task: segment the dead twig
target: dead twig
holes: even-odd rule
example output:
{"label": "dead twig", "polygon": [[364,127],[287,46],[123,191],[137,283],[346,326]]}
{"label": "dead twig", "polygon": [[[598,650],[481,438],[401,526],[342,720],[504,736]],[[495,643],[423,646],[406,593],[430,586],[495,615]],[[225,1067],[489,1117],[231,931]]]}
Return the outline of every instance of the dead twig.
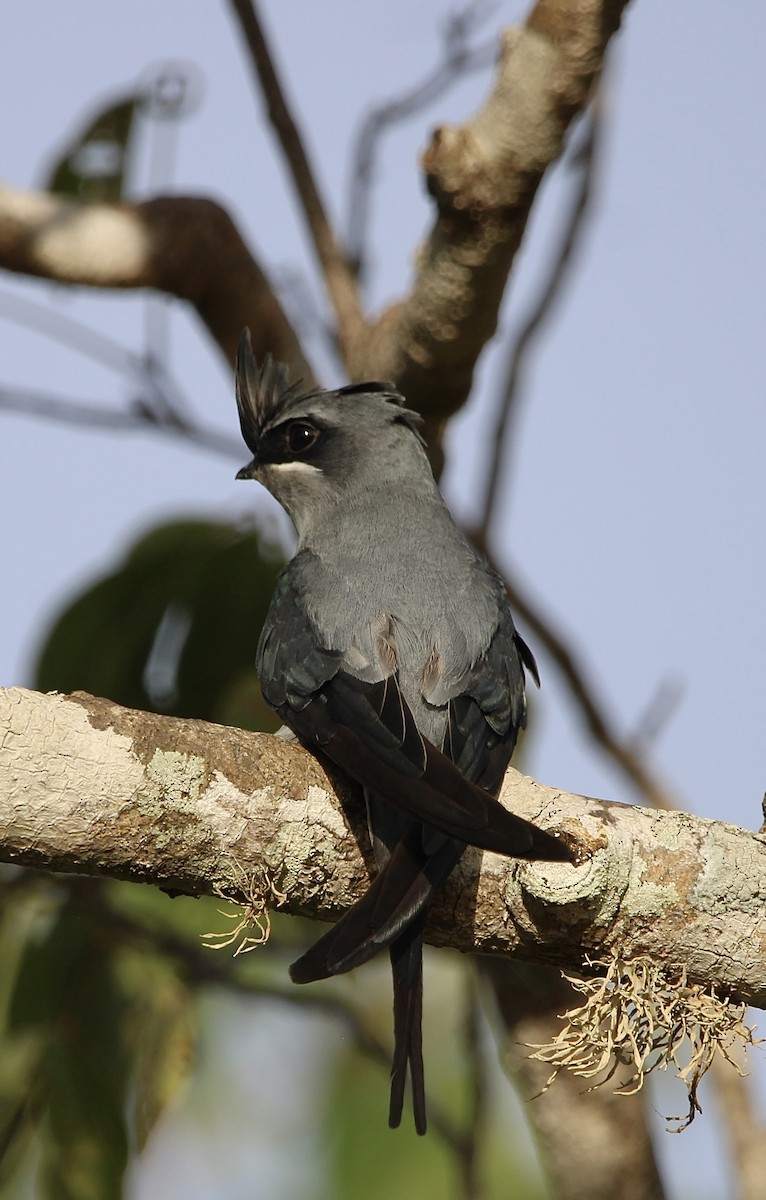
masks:
{"label": "dead twig", "polygon": [[249,51],[268,114],[291,174],[296,192],[326,283],[328,294],[336,314],[338,344],[344,361],[348,362],[348,348],[364,331],[366,324],[361,310],[355,276],[347,257],[333,230],[297,124],[290,110],[255,4],[252,0],[231,0],[232,8],[239,23]]}
{"label": "dead twig", "polygon": [[157,432],[175,437],[216,454],[235,460],[242,452],[237,439],[199,425],[175,412],[163,413],[156,408],[150,399],[141,396],[125,409],[115,409],[96,402],[91,403],[73,400],[31,389],[0,387],[0,410],[97,430],[109,431],[126,430]]}
{"label": "dead twig", "polygon": [[360,280],[364,278],[367,262],[367,236],[376,163],[381,140],[388,130],[420,112],[447,92],[454,83],[468,74],[489,67],[497,56],[497,38],[473,48],[469,43],[470,36],[494,5],[470,3],[463,11],[449,15],[442,30],[442,53],[439,62],[416,85],[369,111],[357,132],[351,157],[352,163],[347,225],[347,241],[351,263]]}
{"label": "dead twig", "polygon": [[629,742],[620,736],[589,674],[588,669],[549,614],[544,614],[538,602],[533,602],[516,581],[504,576],[511,607],[534,636],[535,647],[542,644],[559,669],[574,701],[584,719],[591,737],[651,806],[662,809],[675,809],[684,807],[670,792],[666,785],[655,775],[641,754],[637,752]]}

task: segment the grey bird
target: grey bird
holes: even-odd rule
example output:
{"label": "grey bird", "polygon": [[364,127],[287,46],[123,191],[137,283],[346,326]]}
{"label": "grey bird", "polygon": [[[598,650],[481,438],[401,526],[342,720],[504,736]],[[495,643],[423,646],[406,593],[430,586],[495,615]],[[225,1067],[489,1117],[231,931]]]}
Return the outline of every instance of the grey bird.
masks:
{"label": "grey bird", "polygon": [[573,861],[565,842],[510,813],[495,799],[525,717],[524,666],[537,676],[532,656],[515,629],[502,582],[458,530],[437,488],[418,429],[420,420],[390,383],[366,382],[324,392],[289,385],[287,368],[267,358],[258,368],[247,329],[240,340],[236,368],[236,394],[242,435],[254,458],[236,477],[259,480],[285,508],[297,532],[297,552],[281,574],[257,649],[257,670],[265,699],[304,744],[323,753],[363,787],[378,873],[363,897],[289,969],[294,983],[306,983],[349,971],[387,946],[393,972],[394,1036],[389,1125],[400,1125],[409,1067],[415,1127],[422,1134],[427,1130],[421,1036],[423,939],[430,902],[469,844],[508,855],[535,859]]}

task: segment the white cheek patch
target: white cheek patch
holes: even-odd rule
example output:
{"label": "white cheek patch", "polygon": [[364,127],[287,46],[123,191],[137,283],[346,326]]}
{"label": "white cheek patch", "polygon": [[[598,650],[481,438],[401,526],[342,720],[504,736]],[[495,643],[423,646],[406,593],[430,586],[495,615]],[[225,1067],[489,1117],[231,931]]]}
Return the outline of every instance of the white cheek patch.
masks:
{"label": "white cheek patch", "polygon": [[300,461],[290,461],[292,462],[270,463],[268,467],[269,471],[277,472],[284,474],[323,475],[322,469],[312,464]]}

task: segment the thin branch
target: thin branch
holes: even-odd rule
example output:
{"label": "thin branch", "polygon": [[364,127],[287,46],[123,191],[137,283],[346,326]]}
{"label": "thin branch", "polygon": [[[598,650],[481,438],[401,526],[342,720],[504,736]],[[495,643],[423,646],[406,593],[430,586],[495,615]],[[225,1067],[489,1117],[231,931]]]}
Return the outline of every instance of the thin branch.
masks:
{"label": "thin branch", "polygon": [[231,0],[231,4],[247,44],[269,117],[291,173],[296,193],[302,209],[325,280],[329,297],[334,308],[338,324],[338,341],[344,360],[348,362],[349,347],[363,335],[366,324],[361,309],[355,276],[347,257],[333,230],[296,122],[291,112],[253,0]]}
{"label": "thin branch", "polygon": [[219,454],[228,441],[233,453],[235,442],[211,430],[203,430],[189,415],[189,406],[181,390],[165,366],[164,359],[158,358],[148,336],[149,349],[142,355],[129,350],[118,342],[85,324],[39,303],[6,293],[0,293],[0,314],[100,363],[123,376],[133,392],[138,392],[140,397],[127,412],[114,412],[101,407],[42,395],[25,389],[0,388],[0,407],[70,423],[105,428],[129,428],[136,421],[174,432]]}
{"label": "thin branch", "polygon": [[116,410],[97,403],[85,403],[30,389],[0,387],[0,410],[97,430],[111,431],[122,430],[150,430],[174,437],[211,452],[232,459],[242,456],[242,447],[237,439],[181,418],[174,412],[166,417],[161,416],[149,401],[137,400],[128,410]]}
{"label": "thin branch", "polygon": [[168,196],[135,203],[85,205],[48,194],[0,186],[0,268],[61,283],[118,290],[153,288],[191,303],[229,364],[233,363],[242,327],[251,326],[255,351],[260,357],[268,351],[288,365],[295,378],[302,378],[308,387],[316,383],[314,372],[268,280],[223,206],[201,197]]}
{"label": "thin branch", "polygon": [[351,182],[348,201],[347,240],[351,262],[358,277],[364,278],[367,256],[366,243],[376,162],[382,137],[390,128],[419,113],[442,96],[459,80],[471,73],[489,67],[497,56],[497,38],[472,49],[467,42],[473,31],[494,6],[471,3],[464,11],[449,16],[444,26],[442,56],[440,61],[418,84],[389,101],[373,108],[364,118],[356,135],[351,156]]}
{"label": "thin branch", "polygon": [[550,615],[543,613],[541,605],[526,594],[515,579],[504,576],[511,607],[534,635],[535,643],[543,646],[558,668],[577,707],[583,716],[590,735],[647,802],[658,809],[679,809],[683,806],[666,785],[654,774],[642,755],[629,740],[621,737],[608,713],[606,704],[601,700],[587,667]]}
{"label": "thin branch", "polygon": [[678,679],[666,678],[661,680],[639,717],[625,744],[632,748],[636,754],[645,756],[651,746],[659,737],[674,715],[681,701],[684,689],[682,684]]}
{"label": "thin branch", "polygon": [[140,356],[125,348],[121,343],[62,312],[18,294],[0,291],[0,317],[33,330],[121,374],[135,373],[142,368],[142,360]]}
{"label": "thin branch", "polygon": [[[507,457],[512,419],[518,406],[520,387],[530,354],[538,337],[561,296],[590,214],[595,187],[595,178],[603,136],[604,107],[600,88],[585,119],[585,136],[568,166],[578,171],[568,213],[562,222],[559,244],[551,258],[546,277],[537,297],[522,320],[518,332],[512,341],[507,355],[503,387],[497,404],[494,429],[490,430],[487,442],[492,448],[482,512],[477,533],[478,540],[483,544],[488,543],[491,523],[496,512],[503,465]],[[507,506],[503,505],[503,519],[507,518]]]}

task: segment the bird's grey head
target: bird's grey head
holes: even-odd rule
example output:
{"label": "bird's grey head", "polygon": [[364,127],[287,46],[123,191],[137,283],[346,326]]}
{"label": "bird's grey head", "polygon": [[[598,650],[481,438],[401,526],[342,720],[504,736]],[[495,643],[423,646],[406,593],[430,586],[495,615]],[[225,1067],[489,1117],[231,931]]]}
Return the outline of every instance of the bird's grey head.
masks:
{"label": "bird's grey head", "polygon": [[418,429],[422,418],[407,408],[391,382],[366,382],[331,391],[320,390],[302,391],[299,384],[289,384],[287,367],[273,362],[268,354],[260,368],[253,354],[248,329],[240,337],[236,366],[236,396],[242,435],[254,458],[236,474],[238,479],[254,478],[265,485],[291,516],[300,540],[316,521],[326,519],[332,509],[353,507],[363,495],[377,495],[381,500],[387,491],[418,484],[428,491],[436,488]]}

